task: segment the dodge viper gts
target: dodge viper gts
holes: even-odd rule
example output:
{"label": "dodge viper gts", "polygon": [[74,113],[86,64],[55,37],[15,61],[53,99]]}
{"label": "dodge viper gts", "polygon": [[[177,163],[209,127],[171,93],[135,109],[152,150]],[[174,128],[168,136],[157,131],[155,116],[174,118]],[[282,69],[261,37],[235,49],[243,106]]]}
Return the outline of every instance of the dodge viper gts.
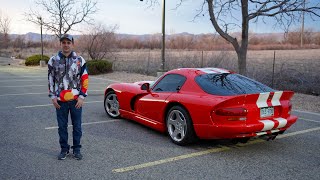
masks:
{"label": "dodge viper gts", "polygon": [[171,70],[167,72],[155,81],[144,81],[132,83],[115,83],[108,86],[105,91],[104,98],[104,107],[107,114],[113,118],[123,118],[132,120],[159,131],[168,133],[171,140],[178,145],[186,145],[198,139],[234,139],[240,142],[247,142],[250,138],[258,136],[264,136],[269,139],[273,139],[279,134],[281,134],[297,121],[297,117],[291,114],[292,105],[290,100],[294,93],[291,91],[281,91],[275,90],[259,82],[231,71],[219,68],[183,68]]}

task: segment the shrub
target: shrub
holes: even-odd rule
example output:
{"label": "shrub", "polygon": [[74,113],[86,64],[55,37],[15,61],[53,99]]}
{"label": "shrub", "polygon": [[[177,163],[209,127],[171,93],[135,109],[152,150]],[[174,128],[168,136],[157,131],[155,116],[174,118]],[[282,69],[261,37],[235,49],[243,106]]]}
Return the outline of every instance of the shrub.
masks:
{"label": "shrub", "polygon": [[112,63],[108,61],[104,60],[90,60],[92,61],[87,61],[87,66],[88,74],[93,75],[105,73],[112,72]]}
{"label": "shrub", "polygon": [[[33,55],[29,57],[26,58],[25,65],[28,66],[36,66],[40,64],[41,56],[40,54],[36,54],[38,55]],[[47,61],[46,62],[47,64],[50,58],[48,57],[49,56],[43,55],[43,60]]]}

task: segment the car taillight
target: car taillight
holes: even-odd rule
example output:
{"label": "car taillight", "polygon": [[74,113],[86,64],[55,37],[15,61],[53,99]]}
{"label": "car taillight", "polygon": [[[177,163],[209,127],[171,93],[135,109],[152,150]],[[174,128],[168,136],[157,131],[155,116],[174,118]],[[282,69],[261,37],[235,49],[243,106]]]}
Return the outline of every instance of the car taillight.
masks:
{"label": "car taillight", "polygon": [[246,116],[248,112],[247,109],[240,107],[238,108],[224,108],[218,109],[215,111],[217,115],[226,116]]}

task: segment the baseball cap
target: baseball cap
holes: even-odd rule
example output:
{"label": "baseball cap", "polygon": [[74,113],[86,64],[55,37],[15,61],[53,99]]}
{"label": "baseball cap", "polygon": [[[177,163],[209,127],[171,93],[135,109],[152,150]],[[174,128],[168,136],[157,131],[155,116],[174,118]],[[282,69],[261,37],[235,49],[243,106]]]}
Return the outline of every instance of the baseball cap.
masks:
{"label": "baseball cap", "polygon": [[63,34],[60,38],[60,42],[64,39],[66,39],[72,42],[74,42],[73,36],[69,34]]}

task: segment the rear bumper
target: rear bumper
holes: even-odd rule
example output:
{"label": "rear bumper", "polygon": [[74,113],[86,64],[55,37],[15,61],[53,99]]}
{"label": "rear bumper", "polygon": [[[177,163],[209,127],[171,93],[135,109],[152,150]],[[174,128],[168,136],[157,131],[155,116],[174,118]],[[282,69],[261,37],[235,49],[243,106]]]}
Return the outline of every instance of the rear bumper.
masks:
{"label": "rear bumper", "polygon": [[229,125],[231,124],[225,125],[224,124],[218,125],[204,125],[194,124],[194,128],[197,135],[200,139],[220,139],[239,138],[250,137],[261,136],[261,135],[277,133],[281,131],[283,131],[287,129],[293,124],[297,121],[298,117],[292,115],[285,119],[283,118],[276,118],[268,120],[260,120],[256,123],[247,124],[239,125]]}

